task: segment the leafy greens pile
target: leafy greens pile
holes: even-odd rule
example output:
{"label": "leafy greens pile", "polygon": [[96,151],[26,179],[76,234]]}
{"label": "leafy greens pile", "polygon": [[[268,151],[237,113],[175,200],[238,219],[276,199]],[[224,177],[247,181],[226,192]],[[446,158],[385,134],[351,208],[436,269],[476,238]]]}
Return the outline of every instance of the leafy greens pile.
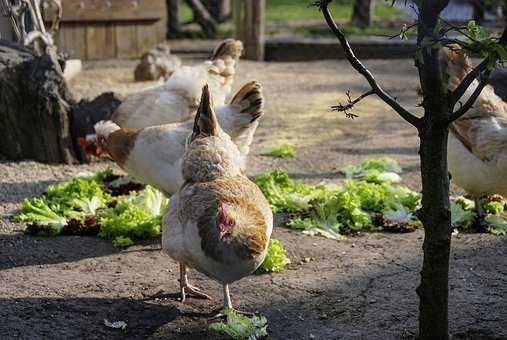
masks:
{"label": "leafy greens pile", "polygon": [[260,274],[272,272],[280,272],[284,269],[286,265],[290,264],[291,262],[286,253],[286,251],[282,243],[278,240],[274,239],[270,239],[270,240],[266,257],[264,261],[255,273]]}
{"label": "leafy greens pile", "polygon": [[504,211],[505,203],[502,197],[497,195],[495,195],[488,198],[482,199],[481,202],[482,207],[486,214],[484,221],[484,225],[478,225],[477,215],[475,211],[475,202],[461,196],[460,197],[452,198],[451,205],[451,225],[456,229],[466,231],[472,231],[474,230],[488,232],[495,235],[507,235],[507,221],[504,217]]}
{"label": "leafy greens pile", "polygon": [[267,320],[264,316],[258,317],[259,316],[248,317],[241,315],[230,309],[225,309],[222,313],[227,317],[226,323],[222,322],[213,323],[209,325],[209,329],[216,332],[225,334],[236,340],[255,340],[263,338],[267,335]]}
{"label": "leafy greens pile", "polygon": [[[161,231],[162,216],[168,202],[167,198],[159,191],[149,186],[144,186],[127,176],[118,176],[113,174],[111,169],[93,174],[87,174],[62,183],[50,185],[45,193],[39,197],[24,200],[21,213],[13,219],[18,222],[23,222],[27,224],[26,232],[30,234],[71,235],[95,235],[112,241],[113,245],[119,247],[127,247],[140,240],[152,238],[158,236]],[[257,273],[280,272],[290,262],[282,243],[272,239],[269,244],[268,252],[265,260]]]}
{"label": "leafy greens pile", "polygon": [[348,178],[342,187],[319,185],[310,185],[290,179],[286,172],[278,170],[256,177],[255,181],[269,201],[274,212],[290,213],[291,217],[287,224],[291,228],[302,229],[304,233],[312,235],[322,235],[329,238],[342,239],[344,234],[356,231],[364,230],[373,231],[377,230],[412,231],[420,224],[417,220],[414,213],[420,204],[420,194],[413,191],[406,187],[399,184],[400,178],[398,174],[401,170],[397,162],[391,159],[384,158],[377,160],[367,160],[359,165],[347,167],[341,170]]}
{"label": "leafy greens pile", "polygon": [[113,174],[110,169],[98,173],[75,178],[67,182],[51,185],[42,196],[24,200],[21,213],[14,217],[14,221],[27,223],[27,233],[47,233],[53,235],[98,235],[103,238],[111,240],[115,246],[129,246],[135,241],[157,236],[160,232],[162,214],[167,204],[167,200],[162,193],[148,186],[145,187],[128,179]]}

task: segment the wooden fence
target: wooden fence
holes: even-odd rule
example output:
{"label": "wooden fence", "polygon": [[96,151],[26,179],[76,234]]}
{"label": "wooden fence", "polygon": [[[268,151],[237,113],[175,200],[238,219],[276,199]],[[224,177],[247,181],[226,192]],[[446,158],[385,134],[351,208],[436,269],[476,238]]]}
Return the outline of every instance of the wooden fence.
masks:
{"label": "wooden fence", "polygon": [[158,43],[165,40],[166,24],[166,7],[165,0],[110,0],[106,1],[98,0],[64,0],[63,13],[61,26],[57,40],[60,49],[68,53],[72,58],[87,59],[130,58],[137,58],[144,52]]}
{"label": "wooden fence", "polygon": [[265,4],[266,4],[265,0],[234,0],[233,16],[235,23],[236,38],[243,41],[245,48],[245,58],[252,60],[264,60],[265,50]]}

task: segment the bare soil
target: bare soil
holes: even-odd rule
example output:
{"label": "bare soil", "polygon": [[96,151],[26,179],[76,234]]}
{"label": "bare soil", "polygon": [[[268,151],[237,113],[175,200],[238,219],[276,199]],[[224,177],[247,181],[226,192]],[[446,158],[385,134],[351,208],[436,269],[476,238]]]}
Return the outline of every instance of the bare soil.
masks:
{"label": "bare soil", "polygon": [[[178,269],[176,263],[161,252],[159,239],[120,251],[106,241],[91,237],[35,237],[22,235],[23,226],[10,222],[10,216],[19,210],[23,198],[41,194],[49,184],[71,177],[82,171],[93,171],[114,165],[108,162],[79,166],[53,166],[32,162],[2,162],[0,168],[0,339],[220,339],[206,330],[213,312],[221,303],[221,289],[217,283],[194,271],[190,273],[191,282],[212,294],[214,301],[191,299],[185,304],[178,302]],[[338,242],[318,237],[310,237],[283,227],[283,216],[278,216],[274,236],[287,246],[292,263],[283,273],[248,277],[232,285],[231,290],[234,305],[240,309],[260,312],[268,318],[270,339],[413,339],[417,329],[418,300],[415,291],[419,280],[423,231],[407,234],[367,233]],[[342,180],[338,170],[341,166],[372,157],[389,156],[399,160],[404,169],[403,180],[415,190],[420,189],[416,131],[375,98],[368,98],[355,111],[360,117],[351,120],[329,110],[330,106],[346,99],[345,92],[350,89],[353,95],[367,89],[363,80],[354,74],[346,62],[324,61],[303,63],[241,63],[236,88],[248,80],[257,79],[263,83],[267,100],[266,113],[257,134],[250,161],[249,175],[253,175],[279,167],[286,169],[291,176],[312,182],[338,182]],[[453,237],[451,280],[450,316],[451,332],[456,339],[507,339],[507,238],[483,234],[459,234]],[[134,62],[112,61],[86,64],[85,71],[72,82],[72,88],[77,97],[90,97],[112,90],[127,94],[154,83],[132,83]],[[388,90],[403,103],[415,111],[417,75],[409,60],[373,61],[367,62]],[[298,157],[293,160],[280,160],[258,156],[264,148],[280,141],[288,141],[296,146]],[[103,319],[127,321],[128,326],[125,332],[104,327]]]}

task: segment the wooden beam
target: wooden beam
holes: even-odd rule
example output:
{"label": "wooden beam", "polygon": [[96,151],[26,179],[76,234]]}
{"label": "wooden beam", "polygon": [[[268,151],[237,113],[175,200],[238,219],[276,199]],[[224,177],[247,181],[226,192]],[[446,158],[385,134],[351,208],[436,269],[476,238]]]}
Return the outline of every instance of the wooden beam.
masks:
{"label": "wooden beam", "polygon": [[265,50],[265,0],[244,0],[245,7],[244,8],[244,13],[243,24],[244,30],[242,34],[242,39],[245,46],[245,58],[247,59],[260,61],[264,60]]}
{"label": "wooden beam", "polygon": [[169,34],[176,34],[180,32],[181,28],[179,16],[179,0],[168,0],[168,24]]}
{"label": "wooden beam", "polygon": [[62,22],[71,21],[114,21],[137,20],[150,20],[155,21],[163,18],[166,10],[165,0],[139,0],[135,1],[117,0],[102,1],[90,0],[64,0]]}

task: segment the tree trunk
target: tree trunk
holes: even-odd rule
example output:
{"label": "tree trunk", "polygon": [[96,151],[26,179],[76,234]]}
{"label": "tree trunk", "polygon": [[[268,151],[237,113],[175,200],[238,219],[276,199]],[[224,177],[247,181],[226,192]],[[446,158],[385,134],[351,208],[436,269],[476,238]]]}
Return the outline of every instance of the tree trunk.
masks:
{"label": "tree trunk", "polygon": [[194,20],[200,25],[204,32],[207,37],[214,37],[216,33],[216,26],[217,24],[206,8],[201,2],[200,0],[185,0],[186,2],[192,10],[194,15]]}
{"label": "tree trunk", "polygon": [[48,163],[72,163],[76,161],[73,145],[69,131],[69,124],[68,113],[74,101],[67,87],[62,74],[49,55],[36,57],[32,51],[19,45],[0,40],[0,109],[0,122],[0,134],[2,138],[0,145],[0,154],[11,160],[31,159]]}
{"label": "tree trunk", "polygon": [[[448,289],[449,259],[451,239],[449,191],[449,179],[447,165],[447,150],[448,128],[446,123],[440,122],[430,122],[420,130],[421,143],[420,148],[421,169],[423,193],[422,208],[419,216],[424,226],[425,234],[423,246],[424,256],[423,267],[421,273],[421,282],[417,290],[420,299],[419,316],[419,339],[449,339],[448,320]],[[445,112],[442,107],[427,113],[427,117],[444,116]]]}
{"label": "tree trunk", "polygon": [[370,26],[372,22],[373,16],[373,9],[375,4],[375,0],[355,0],[353,7],[352,24],[357,26],[363,28]]}
{"label": "tree trunk", "polygon": [[173,36],[178,34],[181,30],[181,28],[179,16],[179,0],[168,0],[167,4],[168,6],[168,31],[170,36]]}
{"label": "tree trunk", "polygon": [[423,266],[421,273],[421,282],[417,290],[420,299],[419,312],[419,339],[445,340],[449,339],[448,316],[448,291],[449,259],[451,240],[451,223],[449,193],[449,179],[447,163],[447,147],[450,106],[448,100],[447,90],[444,85],[440,68],[439,52],[436,48],[422,45],[429,32],[434,32],[438,22],[439,15],[448,2],[439,0],[426,0],[420,8],[420,20],[418,30],[418,43],[421,49],[423,60],[416,60],[424,99],[423,105],[425,112],[422,125],[419,127],[422,186],[423,190],[422,208],[419,215],[425,230],[425,236],[423,246],[424,255]]}

